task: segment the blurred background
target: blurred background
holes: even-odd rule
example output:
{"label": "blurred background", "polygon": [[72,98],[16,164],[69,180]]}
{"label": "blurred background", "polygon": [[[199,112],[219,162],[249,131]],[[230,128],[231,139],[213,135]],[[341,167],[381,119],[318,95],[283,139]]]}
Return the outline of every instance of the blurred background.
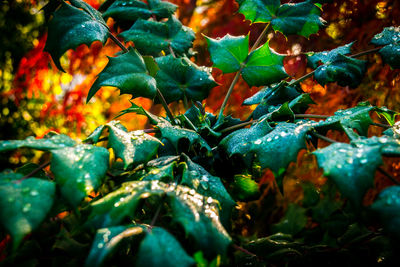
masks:
{"label": "blurred background", "polygon": [[[42,51],[46,40],[45,18],[41,9],[48,1],[40,0],[0,0],[0,139],[22,139],[31,135],[41,137],[50,131],[67,134],[73,138],[83,139],[98,126],[114,118],[121,110],[130,107],[129,95],[119,96],[119,91],[114,88],[102,88],[89,104],[85,104],[87,93],[97,75],[108,62],[106,55],[111,56],[120,50],[110,41],[103,47],[98,43],[93,43],[91,47],[83,45],[74,51],[70,50],[60,59],[66,73],[59,71],[54,65],[49,55]],[[287,54],[285,61],[286,71],[292,76],[298,78],[307,72],[305,52],[328,50],[357,40],[352,49],[354,53],[373,48],[368,41],[385,27],[400,24],[400,1],[392,0],[381,1],[373,0],[335,0],[323,5],[322,17],[328,22],[327,27],[309,39],[299,36],[290,36],[286,39],[283,35],[276,33],[269,33],[270,44],[277,52]],[[368,72],[362,84],[356,90],[331,84],[323,88],[311,78],[302,83],[303,90],[310,93],[317,105],[310,108],[309,113],[329,115],[338,109],[354,106],[357,102],[369,100],[373,105],[385,106],[400,112],[399,71],[390,69],[388,65],[382,64],[379,55],[368,55],[363,58],[369,60]],[[237,35],[247,34],[252,29],[250,39],[253,43],[263,28],[262,24],[249,25],[241,14],[236,13],[238,6],[234,0],[173,0],[179,7],[177,15],[184,24],[193,28],[197,36],[194,46],[197,55],[192,58],[199,65],[211,66],[205,40],[202,34],[216,38],[226,34]],[[246,118],[254,107],[240,106],[243,100],[257,92],[260,88],[250,88],[242,81],[237,84],[226,111],[237,117]],[[207,111],[216,112],[222,102],[233,75],[223,75],[219,70],[213,69],[214,78],[222,85],[212,90],[208,99],[204,101]],[[12,168],[40,157],[40,152],[21,150],[14,152],[0,154],[0,164]],[[130,114],[120,118],[122,122],[130,130],[142,128],[146,125],[146,118]],[[161,109],[158,105],[153,107],[150,100],[138,98],[133,101],[158,114]],[[104,0],[84,0],[97,9]],[[178,104],[171,107],[176,113],[183,112]],[[106,22],[112,28],[114,22],[110,19]],[[114,27],[115,32],[122,30]]]}

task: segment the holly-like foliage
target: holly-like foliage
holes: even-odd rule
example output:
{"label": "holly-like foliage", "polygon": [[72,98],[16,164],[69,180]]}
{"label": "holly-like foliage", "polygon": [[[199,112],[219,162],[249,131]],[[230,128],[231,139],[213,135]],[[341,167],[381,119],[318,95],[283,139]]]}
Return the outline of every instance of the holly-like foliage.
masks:
{"label": "holly-like foliage", "polygon": [[[51,13],[45,50],[49,52],[57,66],[61,71],[60,57],[69,49],[99,41],[105,43],[110,37],[123,51],[109,57],[109,62],[94,82],[87,97],[88,103],[104,85],[115,87],[123,94],[147,98],[163,105],[167,116],[158,116],[133,103],[131,108],[121,111],[119,117],[130,112],[146,116],[151,128],[129,130],[116,120],[100,126],[83,141],[75,141],[65,135],[50,133],[40,140],[30,136],[24,140],[0,141],[0,152],[22,148],[46,151],[52,158],[40,166],[30,163],[15,170],[5,169],[0,174],[0,224],[12,240],[3,264],[58,264],[60,252],[75,256],[68,264],[92,266],[133,264],[139,266],[185,266],[311,264],[313,260],[326,257],[329,265],[344,262],[350,254],[361,255],[368,251],[364,261],[394,263],[400,235],[399,224],[400,212],[399,183],[381,167],[387,157],[400,157],[400,132],[396,118],[397,112],[363,102],[352,108],[337,111],[331,116],[306,113],[310,105],[315,104],[310,95],[302,91],[300,83],[312,74],[320,85],[336,82],[341,86],[357,87],[364,78],[368,61],[355,58],[366,53],[351,54],[352,43],[329,51],[307,53],[308,62],[313,71],[298,79],[290,78],[283,65],[285,55],[276,53],[264,39],[271,30],[308,37],[326,24],[321,17],[321,5],[328,1],[308,1],[282,4],[277,0],[239,0],[239,12],[253,23],[265,23],[265,29],[251,47],[248,36],[205,37],[213,66],[223,72],[236,74],[218,115],[208,113],[201,102],[217,84],[209,68],[195,64],[193,50],[194,32],[175,17],[176,6],[160,0],[143,1],[107,0],[98,11],[81,0],[51,0],[45,10]],[[323,187],[304,182],[302,203],[290,203],[285,213],[269,227],[269,232],[247,236],[240,232],[241,211],[249,220],[255,211],[242,209],[244,203],[260,199],[273,207],[264,192],[263,172],[269,170],[274,177],[275,193],[284,197],[285,176],[291,163],[297,162],[304,149],[322,171],[327,180]],[[244,101],[244,105],[255,105],[251,116],[245,120],[224,115],[223,111],[235,85],[241,76],[249,86],[263,86],[256,94]],[[399,27],[388,27],[371,40],[386,63],[395,68],[400,66]],[[381,172],[389,178],[392,185],[380,192],[373,204],[363,201],[369,189],[374,187],[375,172]],[[106,22],[108,18],[114,18],[116,25],[132,24],[118,35],[131,46],[127,49],[111,31]],[[333,131],[341,132],[349,139],[347,143],[334,141],[325,135]],[[186,110],[183,114],[174,114],[167,105],[174,102],[182,103]],[[369,131],[371,125],[389,128],[379,135],[371,136]],[[37,246],[43,249],[30,258],[26,252],[36,251]],[[264,209],[254,215],[261,218],[270,210]],[[384,119],[385,124],[375,122],[377,117]]]}

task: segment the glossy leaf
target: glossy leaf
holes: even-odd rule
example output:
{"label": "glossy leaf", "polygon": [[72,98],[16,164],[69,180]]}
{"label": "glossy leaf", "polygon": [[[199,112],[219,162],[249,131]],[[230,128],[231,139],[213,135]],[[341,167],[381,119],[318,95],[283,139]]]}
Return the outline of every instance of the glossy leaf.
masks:
{"label": "glossy leaf", "polygon": [[371,41],[372,44],[379,45],[384,45],[384,47],[379,50],[384,62],[388,64],[393,68],[400,68],[400,27],[396,27],[390,26],[392,27],[387,27],[380,33],[375,35]]}
{"label": "glossy leaf", "polygon": [[102,86],[111,86],[120,89],[121,94],[131,94],[133,98],[140,97],[144,97],[152,99],[155,97],[156,91],[156,81],[149,73],[142,57],[135,49],[131,49],[129,52],[115,57],[109,57],[109,62],[99,75],[90,89],[86,102],[88,102]]}
{"label": "glossy leaf", "polygon": [[307,222],[306,209],[302,208],[302,207],[295,204],[289,204],[288,208],[285,215],[281,220],[280,222],[276,224],[272,227],[272,231],[276,233],[278,232],[286,234],[289,234],[293,236],[297,234],[305,227]]}
{"label": "glossy leaf", "polygon": [[343,196],[349,198],[356,207],[360,206],[364,195],[369,188],[373,186],[374,175],[377,167],[382,164],[382,160],[379,146],[363,146],[355,147],[349,144],[343,143],[334,143],[327,147],[317,150],[312,153],[316,155],[319,167],[324,169],[324,175],[334,182]]}
{"label": "glossy leaf", "polygon": [[239,4],[239,8],[238,12],[244,15],[246,19],[254,23],[259,22],[268,22],[272,20],[276,16],[276,12],[280,5],[280,0],[236,0]]}
{"label": "glossy leaf", "polygon": [[381,153],[385,155],[385,156],[398,157],[400,156],[400,140],[397,139],[392,137],[387,136],[383,136],[379,137],[373,136],[373,137],[354,140],[350,143],[356,146],[365,146],[363,145],[371,146],[375,146],[380,147],[381,151]]}
{"label": "glossy leaf", "polygon": [[189,157],[185,156],[185,163],[180,184],[184,185],[196,190],[196,192],[204,196],[211,197],[219,202],[221,208],[219,214],[220,212],[221,221],[225,225],[229,225],[232,209],[236,204],[226,190],[222,183],[220,178],[212,175],[206,170],[201,166],[191,161]]}
{"label": "glossy leaf", "polygon": [[103,131],[103,130],[107,128],[109,132],[108,137],[108,147],[113,149],[117,158],[121,158],[123,160],[125,169],[133,165],[135,166],[142,163],[145,163],[151,159],[157,152],[158,147],[161,143],[158,139],[151,136],[152,135],[147,134],[140,130],[129,132],[117,121],[112,121],[107,124],[96,129],[95,132],[86,140],[92,140],[96,144]]}
{"label": "glossy leaf", "polygon": [[243,201],[248,201],[257,199],[260,195],[260,192],[259,187],[257,182],[251,179],[251,176],[247,175],[235,175],[234,177],[233,190],[234,194],[238,200]]}
{"label": "glossy leaf", "polygon": [[[47,41],[44,50],[45,51],[49,52],[54,62],[59,69],[63,71],[62,67],[59,60],[62,55],[69,49],[74,49],[80,45],[85,44],[89,46],[95,41],[99,41],[104,44],[107,40],[109,35],[108,29],[99,12],[83,2],[75,0],[70,2],[76,6],[73,6],[62,1],[61,7],[55,11],[49,25]],[[84,10],[79,9],[84,7]]]}
{"label": "glossy leaf", "polygon": [[140,18],[147,19],[154,15],[158,18],[166,18],[173,14],[176,10],[177,6],[171,3],[165,1],[157,0],[149,0],[147,4],[144,2],[136,0],[127,1],[125,0],[117,0],[111,4],[103,14],[104,18],[112,17],[116,20],[129,21],[135,21]]}
{"label": "glossy leaf", "polygon": [[63,197],[74,207],[78,206],[83,199],[85,197],[94,190],[97,190],[101,184],[101,182],[105,175],[108,168],[109,157],[109,153],[106,148],[87,145],[77,145],[79,146],[55,150],[52,151],[51,170],[55,177],[56,182],[60,187]]}
{"label": "glossy leaf", "polygon": [[188,99],[197,101],[201,101],[207,97],[211,89],[217,85],[208,69],[199,67],[186,58],[175,58],[171,55],[168,56],[156,58],[156,61],[160,69],[155,77],[157,82],[157,85],[168,103],[184,99],[185,94]]}
{"label": "glossy leaf", "polygon": [[230,73],[238,71],[241,67],[248,55],[249,49],[249,36],[232,36],[228,34],[221,38],[214,39],[206,36],[205,37],[208,44],[208,49],[210,53],[211,59],[213,63],[213,67],[221,69],[223,73]]}
{"label": "glossy leaf", "polygon": [[67,147],[71,147],[76,145],[76,142],[69,137],[65,135],[61,134],[60,135],[56,134],[48,134],[41,139],[37,139],[32,136],[28,137],[24,140],[10,140],[0,141],[0,151],[7,151],[12,150],[23,147],[46,151],[54,149],[59,149]]}
{"label": "glossy leaf", "polygon": [[200,145],[201,148],[207,151],[211,151],[211,147],[207,143],[199,134],[192,130],[182,128],[178,126],[174,126],[168,123],[160,123],[156,125],[160,130],[162,138],[167,139],[174,147],[177,151],[181,150],[183,145],[187,149],[194,145]]}
{"label": "glossy leaf", "polygon": [[167,231],[162,228],[158,227],[154,227],[151,231],[147,233],[140,245],[136,262],[136,266],[155,266],[153,267],[163,266],[167,267],[168,266],[193,266],[195,262],[194,262],[193,258],[189,256],[177,240]]}
{"label": "glossy leaf", "polygon": [[164,196],[165,201],[171,209],[171,215],[174,222],[180,224],[184,228],[186,233],[195,241],[195,246],[202,250],[210,257],[214,257],[218,254],[225,254],[227,247],[231,241],[230,237],[219,221],[218,202],[210,197],[205,197],[197,193],[192,189],[185,186],[167,184],[157,181],[135,181],[122,184],[121,188],[92,203],[91,204],[91,211],[89,216],[88,225],[92,225],[97,228],[106,227],[117,225],[126,218],[134,219],[136,210],[141,199],[153,196]]}
{"label": "glossy leaf", "polygon": [[287,86],[287,82],[282,82],[272,87],[265,87],[263,88],[250,98],[245,99],[242,105],[250,105],[263,103],[266,105],[276,105],[285,103],[285,102],[293,100],[301,94],[298,90],[294,87]]}
{"label": "glossy leaf", "polygon": [[[18,182],[0,183],[0,221],[3,226],[10,234],[13,240],[13,249],[16,249],[19,245],[23,238],[37,228],[43,221],[53,205],[56,187],[53,182],[48,181],[37,178],[30,178]],[[10,177],[13,180],[18,177]]]}
{"label": "glossy leaf", "polygon": [[115,119],[126,114],[131,113],[135,113],[137,114],[146,116],[151,124],[156,125],[159,123],[162,123],[167,121],[167,120],[161,117],[155,115],[145,110],[143,107],[139,106],[132,102],[130,102],[131,106],[131,107],[121,111],[118,116],[115,117]]}
{"label": "glossy leaf", "polygon": [[324,26],[325,22],[320,16],[321,11],[315,4],[310,1],[306,1],[299,3],[295,3],[285,4],[280,6],[276,13],[276,17],[270,22],[274,30],[281,32],[285,35],[296,34],[301,35],[306,37],[319,31],[320,27]]}
{"label": "glossy leaf", "polygon": [[299,3],[293,3],[280,5],[280,1],[276,0],[238,0],[239,6],[239,13],[241,13],[249,20],[254,23],[259,22],[263,22],[265,23],[270,22],[274,30],[282,32],[284,35],[297,34],[307,37],[310,35],[318,32],[319,28],[323,26],[325,22],[320,16],[320,9],[311,1],[306,1]]}
{"label": "glossy leaf", "polygon": [[129,237],[140,235],[144,232],[144,227],[140,226],[131,226],[133,227],[125,226],[117,226],[113,227],[98,229],[95,236],[88,256],[86,260],[85,266],[102,266],[105,260],[111,256],[115,251],[120,243],[125,239]]}
{"label": "glossy leaf", "polygon": [[119,35],[126,41],[134,41],[135,47],[141,54],[146,55],[159,56],[162,51],[167,54],[171,53],[169,47],[171,47],[174,52],[178,54],[185,54],[192,45],[192,43],[195,38],[194,32],[189,28],[182,25],[175,17],[171,17],[165,22],[161,22],[148,20],[138,19],[129,30],[123,32]]}
{"label": "glossy leaf", "polygon": [[339,54],[331,57],[329,62],[325,64],[318,67],[315,71],[314,76],[318,83],[322,85],[332,82],[337,82],[341,86],[349,86],[353,88],[357,87],[361,82],[364,76],[366,69],[366,61],[352,58]]}
{"label": "glossy leaf", "polygon": [[281,175],[283,174],[290,162],[295,162],[297,158],[297,154],[301,149],[306,148],[305,138],[307,133],[312,127],[312,123],[300,123],[296,124],[282,122],[284,123],[278,123],[274,129],[265,135],[258,138],[258,139],[251,143],[250,151],[255,154],[262,168],[269,168],[276,175],[278,185],[282,187]]}
{"label": "glossy leaf", "polygon": [[249,153],[253,142],[266,135],[273,130],[269,124],[267,120],[262,120],[254,124],[250,128],[240,129],[235,131],[227,136],[220,142],[219,146],[223,148],[227,152],[229,157],[231,157],[236,154],[240,156],[250,167],[253,157],[252,153]]}
{"label": "glossy leaf", "polygon": [[313,52],[309,53],[307,58],[308,60],[308,64],[314,69],[318,67],[318,63],[321,62],[325,64],[334,61],[334,60],[339,54],[343,55],[350,54],[352,45],[355,43],[351,41],[351,43],[338,47],[329,51],[318,52],[314,53]]}
{"label": "glossy leaf", "polygon": [[386,231],[393,235],[397,238],[400,238],[400,194],[400,186],[391,186],[386,188],[380,193],[378,197],[375,201],[371,206],[371,208],[374,212],[378,214],[384,226]]}
{"label": "glossy leaf", "polygon": [[262,46],[251,53],[250,54],[241,73],[245,81],[251,86],[256,86],[267,85],[278,82],[287,77],[288,76],[283,66],[283,55],[278,54],[269,47],[269,43],[267,42]]}

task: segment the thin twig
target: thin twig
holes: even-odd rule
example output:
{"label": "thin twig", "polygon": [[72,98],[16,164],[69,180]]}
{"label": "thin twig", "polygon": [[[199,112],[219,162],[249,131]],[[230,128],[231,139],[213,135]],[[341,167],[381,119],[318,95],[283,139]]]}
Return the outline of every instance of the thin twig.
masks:
{"label": "thin twig", "polygon": [[376,126],[377,126],[385,128],[391,128],[392,126],[386,124],[378,123],[373,122],[373,123],[370,124]]}
{"label": "thin twig", "polygon": [[383,174],[394,183],[398,185],[400,185],[400,182],[398,181],[393,177],[385,170],[380,167],[378,167],[377,170]]}
{"label": "thin twig", "polygon": [[143,129],[143,132],[148,133],[154,133],[158,131],[155,129]]}
{"label": "thin twig", "polygon": [[269,30],[271,25],[272,24],[268,23],[259,36],[251,48],[249,54],[253,52],[259,45],[261,42],[263,38]]}
{"label": "thin twig", "polygon": [[301,82],[312,76],[315,72],[315,70],[311,71],[313,72],[308,73],[296,80],[293,80],[288,83],[288,86],[292,86]]}
{"label": "thin twig", "polygon": [[358,57],[368,54],[373,53],[378,51],[383,47],[379,47],[375,48],[364,51],[348,56],[354,58],[356,57]]}
{"label": "thin twig", "polygon": [[253,257],[257,257],[257,255],[251,252],[246,249],[235,244],[233,244],[233,247],[237,250],[242,252]]}
{"label": "thin twig", "polygon": [[117,177],[110,172],[107,172],[106,175],[113,179]]}
{"label": "thin twig", "polygon": [[333,139],[327,137],[323,135],[319,134],[315,132],[311,132],[311,134],[320,139],[326,141],[330,143],[337,143],[337,141]]}
{"label": "thin twig", "polygon": [[32,176],[44,168],[50,165],[50,161],[48,161],[39,166],[28,174],[24,176],[20,179],[17,181],[21,182],[21,181],[26,179]]}
{"label": "thin twig", "polygon": [[248,125],[250,125],[254,123],[258,122],[258,120],[254,120],[245,122],[235,125],[231,126],[221,130],[220,133],[222,133],[237,129],[244,127]]}
{"label": "thin twig", "polygon": [[174,117],[170,109],[169,108],[167,103],[164,97],[159,89],[157,87],[157,96],[164,108],[172,124],[174,125],[176,124],[175,121]]}
{"label": "thin twig", "polygon": [[168,45],[169,49],[169,50],[171,54],[175,59],[176,57],[176,55],[173,50],[170,44]]}
{"label": "thin twig", "polygon": [[157,209],[154,216],[153,217],[149,227],[150,231],[151,231],[151,230],[154,226],[157,220],[160,213],[162,204],[160,204]]}
{"label": "thin twig", "polygon": [[110,32],[109,31],[109,35],[112,41],[118,45],[125,53],[129,52],[129,50],[118,40],[116,36],[115,36]]}

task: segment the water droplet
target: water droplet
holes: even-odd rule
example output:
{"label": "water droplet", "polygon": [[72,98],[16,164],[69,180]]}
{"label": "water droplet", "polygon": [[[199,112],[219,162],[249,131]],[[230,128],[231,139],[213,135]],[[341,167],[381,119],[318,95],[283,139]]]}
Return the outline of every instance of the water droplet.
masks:
{"label": "water droplet", "polygon": [[119,207],[120,206],[120,202],[116,202],[114,205],[114,207]]}
{"label": "water droplet", "polygon": [[210,204],[213,202],[213,199],[210,197],[207,198],[207,203]]}
{"label": "water droplet", "polygon": [[341,170],[342,166],[341,164],[337,164],[336,166],[339,170],[340,168]]}
{"label": "water droplet", "polygon": [[348,158],[346,161],[347,163],[352,164],[353,163],[353,159],[352,158]]}
{"label": "water droplet", "polygon": [[194,195],[195,195],[196,191],[193,189],[192,188],[189,192],[189,194]]}
{"label": "water droplet", "polygon": [[362,164],[366,164],[368,161],[368,159],[364,158],[360,160],[361,165]]}
{"label": "water droplet", "polygon": [[83,25],[80,26],[83,28],[85,28],[85,26]]}
{"label": "water droplet", "polygon": [[288,134],[286,132],[282,132],[281,131],[280,136],[284,137]]}
{"label": "water droplet", "polygon": [[33,189],[30,193],[31,196],[37,196],[39,194],[38,191],[34,190]]}
{"label": "water droplet", "polygon": [[267,142],[270,142],[272,139],[270,136],[267,140]]}
{"label": "water droplet", "polygon": [[261,139],[257,139],[254,143],[254,144],[258,145],[262,143],[262,140]]}
{"label": "water droplet", "polygon": [[274,139],[279,139],[279,136],[275,136]]}
{"label": "water droplet", "polygon": [[201,181],[200,182],[201,187],[205,190],[208,190],[209,186],[208,183],[203,180]]}
{"label": "water droplet", "polygon": [[25,204],[22,210],[23,212],[27,212],[30,211],[31,207],[31,205],[32,204],[28,203],[26,204]]}
{"label": "water droplet", "polygon": [[103,243],[99,243],[97,247],[100,249],[103,248],[104,244]]}

